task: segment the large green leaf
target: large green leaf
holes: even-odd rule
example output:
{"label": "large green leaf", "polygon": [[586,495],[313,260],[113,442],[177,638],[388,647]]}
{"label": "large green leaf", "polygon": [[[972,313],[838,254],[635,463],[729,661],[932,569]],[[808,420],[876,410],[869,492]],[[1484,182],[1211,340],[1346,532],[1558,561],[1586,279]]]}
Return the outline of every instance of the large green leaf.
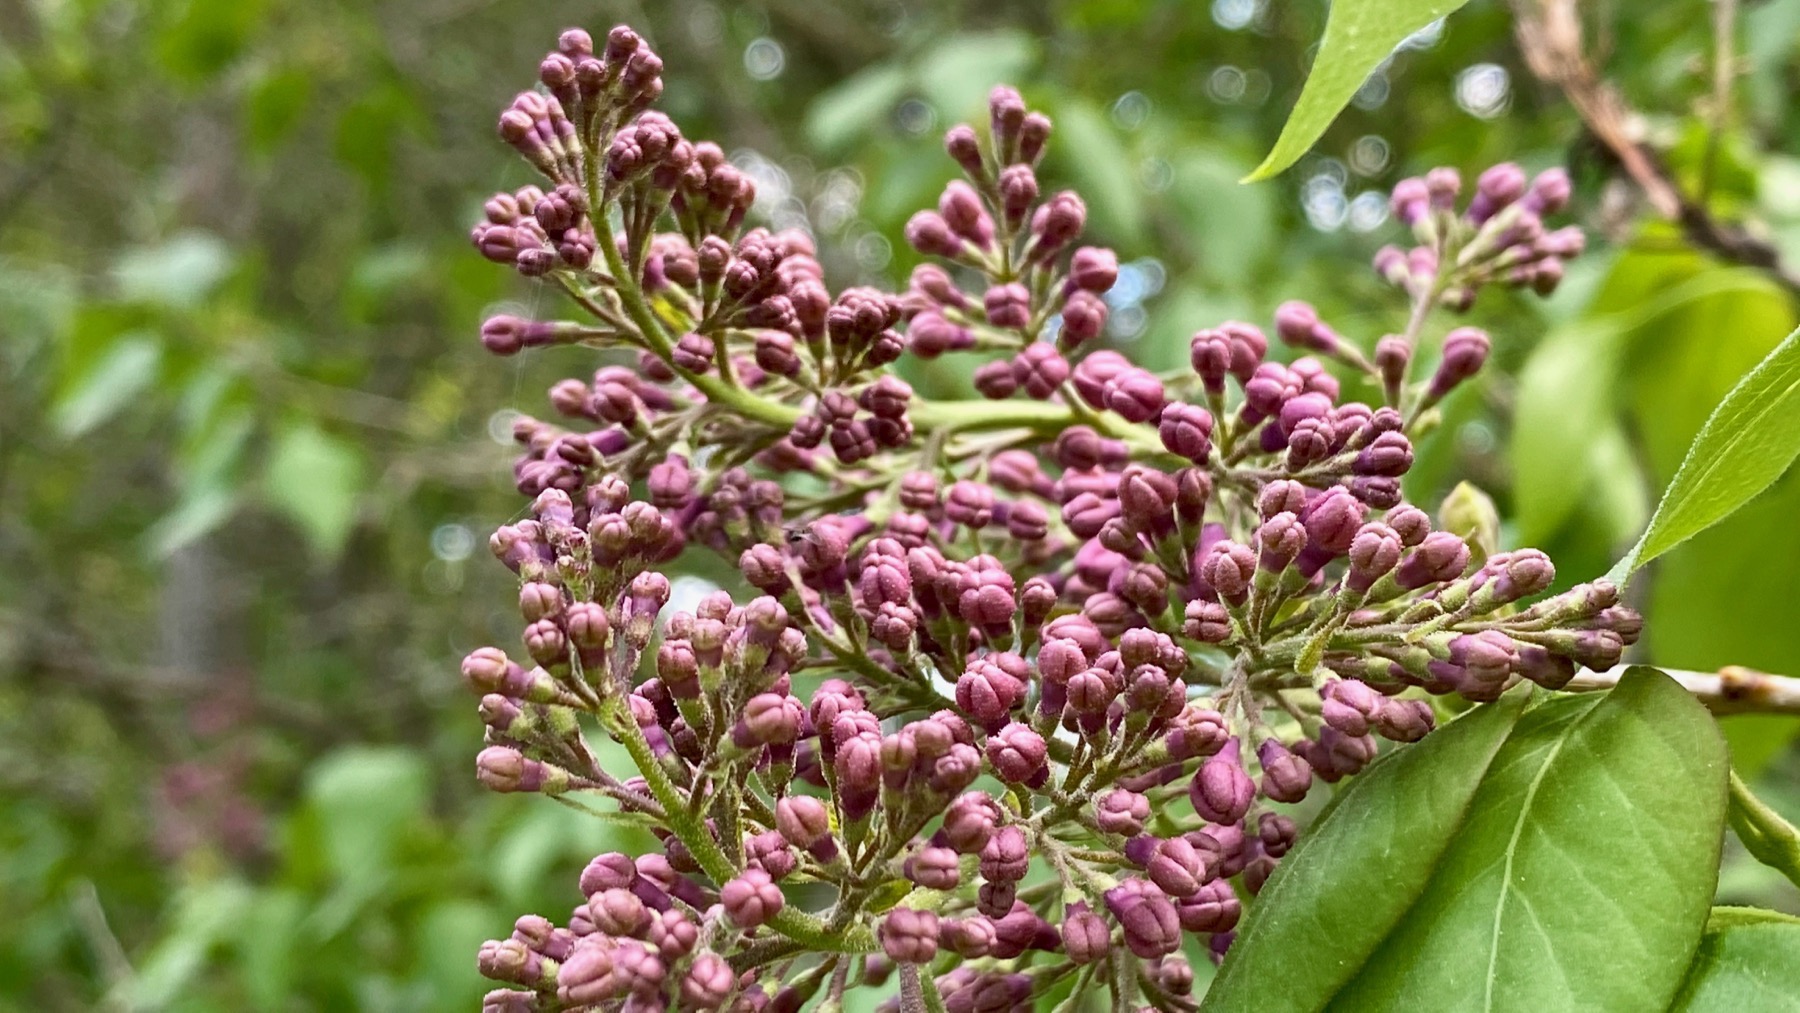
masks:
{"label": "large green leaf", "polygon": [[363,454],[352,444],[306,423],[284,432],[274,445],[265,476],[266,493],[271,505],[293,519],[308,536],[318,554],[329,559],[341,551],[355,519],[358,498],[363,490],[365,470]]}
{"label": "large green leaf", "polygon": [[1524,698],[1518,694],[1455,721],[1417,744],[1387,753],[1339,794],[1264,885],[1206,998],[1203,1009],[1313,1010],[1346,984],[1403,917],[1468,813],[1469,804],[1517,717]]}
{"label": "large green leaf", "polygon": [[1716,884],[1728,770],[1723,744],[1708,713],[1674,681],[1651,669],[1635,668],[1604,698],[1558,698],[1526,714],[1497,756],[1455,840],[1405,919],[1332,1006],[1348,1010],[1415,1008],[1654,1010],[1667,1006],[1704,928]]}
{"label": "large green leaf", "polygon": [[1207,998],[1207,1008],[1275,1010],[1504,1009],[1663,1009],[1670,1000],[1707,921],[1722,840],[1727,769],[1724,746],[1708,713],[1677,684],[1654,670],[1638,668],[1605,695],[1555,697],[1514,721],[1506,703],[1477,711],[1370,769],[1341,794],[1264,887]]}
{"label": "large green leaf", "polygon": [[66,378],[51,411],[53,424],[60,435],[69,440],[84,435],[128,406],[157,379],[161,370],[163,346],[159,336],[147,331],[133,331],[118,336],[105,351]]}
{"label": "large green leaf", "polygon": [[1612,571],[1613,580],[1622,581],[1643,565],[1732,513],[1779,478],[1800,452],[1800,331],[1793,332],[1735,386],[1705,424],[1664,496],[1642,538]]}
{"label": "large green leaf", "polygon": [[1320,47],[1303,90],[1272,151],[1244,181],[1251,182],[1269,178],[1291,166],[1316,142],[1373,71],[1410,35],[1463,6],[1468,0],[1336,0],[1332,4]]}
{"label": "large green leaf", "polygon": [[1767,1010],[1793,1010],[1800,1001],[1800,923],[1776,918],[1740,923],[1707,932],[1691,964],[1679,996],[1672,1008],[1677,1013],[1749,1013]]}

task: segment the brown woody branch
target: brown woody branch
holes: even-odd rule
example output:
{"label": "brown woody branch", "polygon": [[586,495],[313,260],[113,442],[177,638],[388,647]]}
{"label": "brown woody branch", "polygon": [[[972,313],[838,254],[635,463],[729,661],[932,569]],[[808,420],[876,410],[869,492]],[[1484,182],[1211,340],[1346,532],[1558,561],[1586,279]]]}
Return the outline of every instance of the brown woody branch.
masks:
{"label": "brown woody branch", "polygon": [[1525,62],[1535,76],[1560,90],[1578,113],[1590,135],[1609,151],[1658,215],[1679,225],[1691,243],[1728,261],[1764,270],[1788,290],[1800,293],[1800,274],[1783,262],[1779,249],[1737,224],[1722,222],[1712,216],[1703,203],[1682,192],[1655,154],[1637,141],[1630,127],[1635,115],[1615,86],[1605,79],[1586,53],[1576,0],[1511,0],[1516,20],[1515,33]]}

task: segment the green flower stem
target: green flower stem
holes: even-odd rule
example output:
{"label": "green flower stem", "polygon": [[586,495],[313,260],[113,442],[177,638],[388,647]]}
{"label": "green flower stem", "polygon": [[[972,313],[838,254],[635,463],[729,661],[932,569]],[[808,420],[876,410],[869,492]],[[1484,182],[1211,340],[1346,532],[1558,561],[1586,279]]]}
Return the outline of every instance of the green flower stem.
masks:
{"label": "green flower stem", "polygon": [[1733,829],[1751,855],[1764,864],[1781,872],[1796,885],[1800,885],[1800,831],[1753,794],[1734,769],[1730,773],[1729,820]]}
{"label": "green flower stem", "polygon": [[[668,827],[689,850],[709,877],[721,885],[735,877],[737,872],[702,822],[687,811],[682,804],[681,793],[660,766],[642,732],[629,713],[622,697],[614,697],[606,703],[607,724],[630,754],[668,818]],[[877,944],[872,933],[863,926],[847,926],[835,932],[827,931],[825,924],[815,916],[792,907],[784,907],[769,920],[770,927],[810,949],[822,952],[866,952],[874,950]]]}

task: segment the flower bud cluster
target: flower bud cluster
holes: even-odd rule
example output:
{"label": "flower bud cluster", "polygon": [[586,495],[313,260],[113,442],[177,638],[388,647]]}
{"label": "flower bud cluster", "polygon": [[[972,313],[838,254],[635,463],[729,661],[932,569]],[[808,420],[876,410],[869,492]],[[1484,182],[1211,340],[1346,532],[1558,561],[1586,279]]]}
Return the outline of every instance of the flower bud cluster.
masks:
{"label": "flower bud cluster", "polygon": [[[579,343],[606,356],[596,370],[550,389],[558,424],[521,417],[513,481],[532,507],[490,539],[494,555],[519,578],[520,647],[475,649],[462,665],[487,734],[476,777],[493,791],[583,796],[652,832],[654,850],[598,855],[579,876],[580,903],[561,924],[530,915],[479,952],[491,1009],[791,1009],[900,972],[952,1011],[1027,1008],[1068,975],[1163,1009],[1186,1005],[1195,975],[1181,953],[1190,936],[1216,959],[1298,835],[1295,803],[1431,731],[1439,717],[1528,683],[1559,690],[1578,670],[1616,665],[1642,625],[1604,580],[1555,593],[1551,561],[1531,548],[1484,554],[1405,499],[1401,484],[1442,400],[1480,373],[1491,339],[1465,326],[1430,341],[1429,313],[1491,281],[1542,288],[1580,244],[1541,226],[1568,198],[1564,177],[1491,170],[1459,214],[1454,174],[1441,170],[1396,189],[1395,210],[1422,244],[1392,277],[1414,303],[1404,332],[1362,343],[1296,300],[1275,309],[1272,329],[1229,321],[1192,335],[1188,369],[1159,376],[1103,344],[1117,255],[1082,241],[1085,205],[1036,176],[1052,123],[1008,87],[993,90],[986,127],[953,126],[944,147],[963,174],[905,230],[924,262],[903,294],[829,287],[806,234],[744,227],[754,189],[713,144],[690,142],[651,105],[662,65],[628,28],[601,46],[571,30],[539,68],[545,91],[520,97],[502,118],[502,133],[551,183],[493,199],[475,240],[485,256],[551,280],[590,317],[582,323],[493,317],[481,337],[495,354]],[[967,351],[980,401],[923,399],[888,366]],[[742,583],[674,607],[666,568],[685,552],[722,556]],[[598,736],[624,746],[630,769],[601,764]]]}

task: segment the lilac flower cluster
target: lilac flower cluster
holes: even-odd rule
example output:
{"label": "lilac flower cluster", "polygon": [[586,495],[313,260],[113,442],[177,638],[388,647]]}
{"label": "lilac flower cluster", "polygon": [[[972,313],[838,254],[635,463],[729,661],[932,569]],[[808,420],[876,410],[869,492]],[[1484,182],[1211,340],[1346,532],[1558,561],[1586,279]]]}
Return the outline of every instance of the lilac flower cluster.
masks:
{"label": "lilac flower cluster", "polygon": [[[1522,681],[1557,690],[1578,669],[1614,666],[1641,626],[1605,581],[1551,595],[1553,565],[1534,549],[1487,554],[1404,499],[1401,482],[1440,402],[1485,365],[1489,336],[1466,326],[1429,341],[1432,308],[1466,306],[1483,285],[1552,286],[1580,234],[1541,225],[1568,197],[1565,177],[1494,167],[1459,215],[1455,174],[1443,169],[1395,189],[1395,207],[1421,245],[1377,260],[1414,305],[1407,327],[1364,350],[1300,301],[1276,309],[1273,334],[1298,356],[1283,362],[1259,326],[1229,321],[1193,334],[1189,370],[1159,376],[1102,346],[1117,256],[1080,242],[1087,213],[1077,194],[1041,188],[1036,168],[1053,126],[1009,88],[994,89],[987,129],[951,128],[945,148],[964,174],[905,229],[926,262],[899,296],[856,287],[832,295],[805,234],[743,228],[755,190],[714,144],[690,141],[653,109],[662,63],[623,26],[600,45],[571,29],[500,121],[500,132],[550,183],[493,197],[473,240],[484,256],[563,289],[586,320],[489,319],[481,340],[495,354],[574,343],[613,354],[590,378],[562,380],[548,394],[560,422],[521,419],[514,477],[530,515],[495,532],[491,549],[520,579],[521,649],[479,648],[462,663],[487,733],[476,774],[493,791],[592,797],[655,833],[658,851],[599,854],[579,877],[580,902],[560,924],[532,914],[480,951],[490,1010],[791,1010],[899,972],[903,1008],[1022,1010],[1056,990],[1112,989],[1117,1003],[1183,1009],[1195,978],[1183,947],[1221,957],[1243,910],[1296,841],[1296,808],[1315,783],[1356,775],[1388,742],[1418,741],[1449,708],[1491,701]],[[978,401],[920,399],[889,365],[953,353],[973,355]],[[743,585],[673,610],[665,567],[684,552],[716,552],[737,566]],[[636,769],[603,769],[588,735],[622,742]]]}

